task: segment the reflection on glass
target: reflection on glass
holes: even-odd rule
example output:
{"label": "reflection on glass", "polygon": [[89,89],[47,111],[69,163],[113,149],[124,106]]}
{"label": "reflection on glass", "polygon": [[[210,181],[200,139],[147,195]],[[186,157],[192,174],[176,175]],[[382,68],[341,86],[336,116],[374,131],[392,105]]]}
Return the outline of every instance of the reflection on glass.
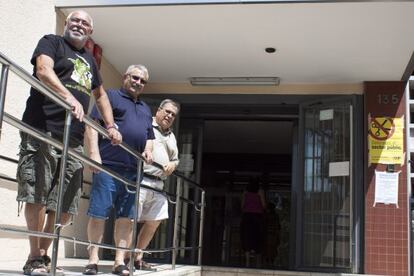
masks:
{"label": "reflection on glass", "polygon": [[[349,176],[329,177],[329,162],[350,161],[350,125],[349,102],[326,106],[310,107],[305,110],[304,155],[305,160],[304,167],[303,228],[303,258],[304,266],[311,267],[323,267],[350,268],[350,239],[351,235],[350,208],[350,181]],[[320,110],[333,109],[333,119],[321,119]]]}

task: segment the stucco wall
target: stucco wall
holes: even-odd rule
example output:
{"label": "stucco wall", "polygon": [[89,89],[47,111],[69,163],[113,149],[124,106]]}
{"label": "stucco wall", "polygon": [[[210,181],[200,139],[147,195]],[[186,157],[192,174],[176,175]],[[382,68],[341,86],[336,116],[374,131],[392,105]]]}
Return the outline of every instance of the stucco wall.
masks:
{"label": "stucco wall", "polygon": [[[42,35],[55,32],[55,24],[56,20],[53,0],[15,0],[11,1],[0,1],[0,51],[26,70],[32,73],[32,67],[30,63],[30,58],[34,48]],[[0,181],[0,192],[1,196],[0,205],[0,209],[4,211],[0,213],[0,224],[6,226],[18,227],[25,230],[26,226],[23,214],[17,217],[16,188],[16,182]],[[25,106],[25,102],[29,93],[29,86],[24,82],[18,79],[11,71],[9,74],[5,109],[8,114],[21,118]],[[7,255],[10,260],[20,260],[22,263],[27,256],[28,250],[28,243],[26,236],[0,232],[0,244],[7,249]],[[4,122],[2,132],[0,143],[0,154],[17,160],[18,145],[20,138],[17,130]],[[16,164],[7,162],[0,159],[0,174],[6,175],[15,178]]]}
{"label": "stucco wall", "polygon": [[[30,1],[20,0],[12,1],[0,1],[0,32],[1,36],[0,43],[0,51],[26,70],[32,73],[32,67],[30,63],[30,58],[35,47],[40,37],[46,34],[55,32],[55,24],[56,20],[53,0],[34,0]],[[29,93],[29,86],[24,82],[18,79],[13,73],[9,73],[5,111],[12,115],[21,118],[25,106],[25,102]],[[7,156],[16,159],[20,138],[17,130],[4,122],[0,143],[0,155]],[[12,163],[0,160],[0,173],[13,177],[15,176],[16,165]]]}

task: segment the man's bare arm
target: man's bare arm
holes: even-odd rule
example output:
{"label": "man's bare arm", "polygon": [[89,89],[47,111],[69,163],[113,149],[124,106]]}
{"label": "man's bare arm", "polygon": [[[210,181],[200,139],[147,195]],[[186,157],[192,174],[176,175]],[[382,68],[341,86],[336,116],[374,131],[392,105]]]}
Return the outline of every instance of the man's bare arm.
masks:
{"label": "man's bare arm", "polygon": [[93,93],[95,98],[96,104],[97,107],[105,123],[106,128],[112,141],[112,144],[118,144],[122,142],[122,136],[115,126],[114,121],[112,109],[112,107],[108,98],[107,94],[102,85],[100,85],[100,86],[95,89],[94,89]]}
{"label": "man's bare arm", "polygon": [[153,157],[152,153],[153,147],[153,140],[147,140],[146,143],[144,150],[142,154],[145,159],[145,161],[147,164],[151,164],[153,161]]}
{"label": "man's bare arm", "polygon": [[52,58],[46,55],[42,54],[36,58],[36,75],[40,81],[56,92],[60,95],[69,103],[72,108],[72,113],[77,119],[81,121],[83,120],[84,112],[82,105],[79,102],[61,82],[53,69],[54,65],[54,62]]}
{"label": "man's bare arm", "polygon": [[[93,160],[100,164],[102,163],[102,162],[99,149],[98,140],[98,132],[90,126],[86,125],[85,128],[85,146],[87,150],[88,154],[89,157]],[[89,168],[94,172],[98,172],[99,170],[93,167]]]}

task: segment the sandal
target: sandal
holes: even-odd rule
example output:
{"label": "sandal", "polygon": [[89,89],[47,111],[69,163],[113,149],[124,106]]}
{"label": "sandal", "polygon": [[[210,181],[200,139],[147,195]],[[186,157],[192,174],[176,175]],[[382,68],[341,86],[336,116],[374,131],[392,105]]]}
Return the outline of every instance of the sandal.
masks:
{"label": "sandal", "polygon": [[[45,266],[46,266],[49,274],[51,271],[51,258],[47,255],[43,255],[42,257],[44,261]],[[56,266],[56,275],[64,275],[64,269],[62,267]]]}
{"label": "sandal", "polygon": [[38,257],[36,258],[27,260],[26,263],[23,268],[23,274],[25,275],[38,276],[46,276],[48,275],[48,271],[46,266],[42,257]]}
{"label": "sandal", "polygon": [[112,274],[124,276],[128,276],[129,274],[129,270],[127,266],[125,265],[119,265],[115,267],[114,268],[112,272]]}
{"label": "sandal", "polygon": [[[134,267],[136,270],[153,271],[157,271],[157,269],[155,268],[150,264],[142,260],[135,260],[134,263]],[[130,260],[129,258],[126,258],[124,261],[127,266]]]}
{"label": "sandal", "polygon": [[98,265],[96,264],[88,264],[87,266],[86,264],[83,274],[86,275],[97,275],[98,273]]}
{"label": "sandal", "polygon": [[157,271],[157,269],[155,268],[150,264],[142,260],[138,261],[134,261],[134,267],[138,270],[153,271]]}

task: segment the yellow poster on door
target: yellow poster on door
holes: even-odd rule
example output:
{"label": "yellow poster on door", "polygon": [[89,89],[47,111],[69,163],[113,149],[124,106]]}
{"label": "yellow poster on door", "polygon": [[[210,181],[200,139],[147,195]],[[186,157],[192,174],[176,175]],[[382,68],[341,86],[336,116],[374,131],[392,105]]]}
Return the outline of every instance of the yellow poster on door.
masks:
{"label": "yellow poster on door", "polygon": [[369,127],[369,133],[368,137],[369,145],[369,163],[394,164],[403,164],[404,162],[403,140],[404,126],[404,118],[376,117],[370,118]]}

